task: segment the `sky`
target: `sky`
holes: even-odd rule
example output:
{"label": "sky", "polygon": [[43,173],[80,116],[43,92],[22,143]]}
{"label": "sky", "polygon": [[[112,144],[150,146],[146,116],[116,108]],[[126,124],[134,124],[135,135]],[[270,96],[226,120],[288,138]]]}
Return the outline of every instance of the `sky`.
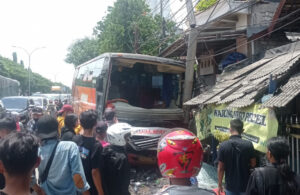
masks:
{"label": "sky", "polygon": [[[12,53],[17,51],[18,61],[23,60],[26,68],[28,65],[28,55],[22,49],[12,47],[15,46],[23,48],[30,53],[37,48],[44,47],[33,52],[31,56],[31,69],[36,72],[53,81],[61,82],[70,87],[72,84],[72,79],[74,71],[74,66],[65,62],[64,60],[66,56],[68,47],[76,40],[92,35],[93,29],[96,25],[107,13],[106,11],[108,6],[112,6],[115,0],[1,0],[0,3],[1,10],[0,15],[0,23],[1,27],[0,34],[0,55],[7,58],[12,59]],[[173,1],[171,8],[174,9],[185,1]]]}

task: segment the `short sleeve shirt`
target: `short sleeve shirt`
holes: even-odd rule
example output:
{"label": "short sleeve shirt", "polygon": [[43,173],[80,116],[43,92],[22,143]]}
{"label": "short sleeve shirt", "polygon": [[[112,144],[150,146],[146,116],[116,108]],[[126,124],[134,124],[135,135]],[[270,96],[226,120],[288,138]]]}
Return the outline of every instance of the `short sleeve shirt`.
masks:
{"label": "short sleeve shirt", "polygon": [[97,169],[101,170],[102,166],[102,145],[93,137],[87,137],[80,135],[76,136],[75,136],[73,140],[77,143],[79,150],[84,170],[87,180],[90,185],[90,191],[91,195],[96,194],[98,194],[95,186],[93,180],[92,173],[92,169]]}
{"label": "short sleeve shirt", "polygon": [[251,142],[243,139],[237,135],[232,135],[229,140],[222,143],[219,148],[218,155],[218,160],[224,163],[225,169],[225,177],[226,189],[233,192],[245,192],[250,174],[250,159],[255,157],[255,153],[254,148]]}
{"label": "short sleeve shirt", "polygon": [[[89,184],[87,183],[79,153],[78,148],[74,142],[66,141],[61,141],[57,146],[54,158],[51,165],[47,179],[44,183],[41,184],[42,189],[44,190],[46,194],[61,194],[76,195],[78,191],[83,192],[89,190]],[[41,163],[38,169],[40,174],[45,170],[48,161],[54,148],[57,141],[55,140],[49,140],[44,142],[40,148],[39,153],[41,159]],[[77,188],[73,180],[73,175],[79,174],[83,180],[84,184],[84,188]]]}

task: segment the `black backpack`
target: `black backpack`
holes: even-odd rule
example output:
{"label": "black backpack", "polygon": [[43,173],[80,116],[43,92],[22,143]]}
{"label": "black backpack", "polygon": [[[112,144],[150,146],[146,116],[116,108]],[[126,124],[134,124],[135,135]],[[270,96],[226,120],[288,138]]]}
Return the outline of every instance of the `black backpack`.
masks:
{"label": "black backpack", "polygon": [[109,146],[103,148],[103,151],[102,156],[103,154],[104,170],[101,171],[104,175],[105,181],[105,187],[108,192],[109,195],[130,195],[129,190],[128,192],[128,187],[130,183],[130,167],[129,165],[127,156],[124,149],[121,147],[109,145]]}

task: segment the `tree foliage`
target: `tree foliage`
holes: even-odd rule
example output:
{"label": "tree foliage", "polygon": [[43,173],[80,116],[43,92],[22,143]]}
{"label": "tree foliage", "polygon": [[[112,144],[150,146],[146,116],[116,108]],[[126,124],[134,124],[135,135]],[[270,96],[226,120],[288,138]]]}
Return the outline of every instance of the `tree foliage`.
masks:
{"label": "tree foliage", "polygon": [[217,1],[218,0],[203,0],[201,1],[197,4],[195,8],[196,8],[197,11],[204,11],[214,5]]}
{"label": "tree foliage", "polygon": [[71,63],[75,65],[76,66],[81,64],[99,55],[99,44],[97,39],[91,38],[89,38],[85,37],[87,38],[80,39],[74,42],[68,49],[68,53],[65,60],[67,63]]}
{"label": "tree foliage", "polygon": [[[0,56],[0,73],[2,76],[17,80],[20,82],[20,87],[21,91],[23,94],[28,91],[28,69],[26,69],[19,64],[16,63],[6,58]],[[54,83],[50,81],[51,80],[45,78],[39,74],[31,72],[31,91],[34,92],[50,93],[51,91],[51,86],[54,85],[59,85],[64,86],[60,83]]]}
{"label": "tree foliage", "polygon": [[75,64],[75,66],[84,62],[102,53],[109,52],[142,53],[140,54],[158,55],[159,49],[163,49],[170,43],[174,41],[177,37],[175,34],[176,28],[175,22],[167,20],[165,22],[165,30],[167,39],[162,40],[162,19],[159,15],[153,16],[151,15],[149,7],[144,0],[117,0],[113,7],[109,7],[107,15],[102,20],[98,22],[94,29],[94,35],[97,39],[80,40],[71,45],[68,51],[66,62]]}

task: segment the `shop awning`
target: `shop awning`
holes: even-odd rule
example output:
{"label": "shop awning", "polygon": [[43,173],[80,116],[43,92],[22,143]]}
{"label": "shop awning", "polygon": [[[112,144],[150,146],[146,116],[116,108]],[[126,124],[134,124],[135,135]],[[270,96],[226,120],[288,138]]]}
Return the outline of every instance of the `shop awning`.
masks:
{"label": "shop awning", "polygon": [[226,103],[229,107],[237,108],[246,107],[255,102],[263,96],[268,88],[270,75],[272,75],[273,79],[278,83],[282,83],[284,80],[288,80],[291,74],[295,74],[296,66],[300,65],[299,61],[300,57],[300,42],[295,42],[290,44],[275,48],[267,51],[264,58],[254,63],[236,71],[222,74],[216,85],[211,89],[188,101],[183,105],[187,106],[213,104],[222,104]]}
{"label": "shop awning", "polygon": [[290,78],[288,82],[282,87],[281,88],[281,93],[275,96],[274,96],[264,103],[261,105],[264,107],[284,107],[299,94],[300,94],[300,74],[298,73]]}

